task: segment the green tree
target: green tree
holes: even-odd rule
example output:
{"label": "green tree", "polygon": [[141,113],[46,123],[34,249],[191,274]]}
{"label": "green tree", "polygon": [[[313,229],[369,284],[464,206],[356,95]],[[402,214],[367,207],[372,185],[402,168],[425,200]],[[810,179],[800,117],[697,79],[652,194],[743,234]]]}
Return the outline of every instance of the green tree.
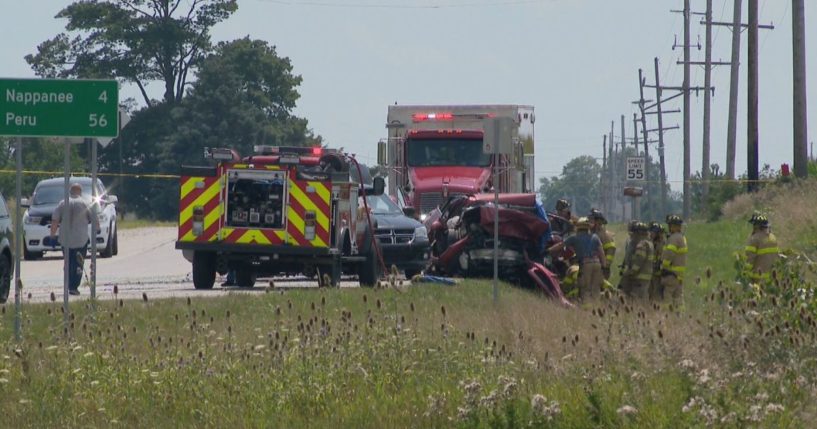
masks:
{"label": "green tree", "polygon": [[[138,111],[117,142],[104,151],[105,168],[111,170],[118,168],[118,153],[122,144],[122,172],[134,174],[156,173],[177,174],[182,163],[196,165],[206,163],[202,156],[205,147],[230,147],[245,155],[251,154],[254,145],[319,145],[321,140],[308,130],[306,120],[291,114],[299,95],[296,89],[302,78],[293,74],[290,59],[278,57],[273,47],[262,41],[245,38],[234,41],[220,43],[208,57],[203,60],[188,95],[179,103],[163,103]],[[125,178],[122,184],[129,203],[140,216],[171,219],[177,215],[178,191],[176,186],[168,186],[168,179]]]}
{"label": "green tree", "polygon": [[60,11],[55,17],[67,19],[66,31],[44,42],[37,47],[37,53],[24,57],[38,76],[46,77],[115,78],[138,85],[147,106],[153,105],[144,86],[151,81],[162,81],[164,85],[164,102],[176,103],[182,99],[189,76],[211,49],[210,28],[227,18],[237,10],[237,0],[115,0],[109,1],[85,0],[72,3]]}
{"label": "green tree", "polygon": [[203,61],[196,80],[193,84],[188,97],[172,111],[175,132],[170,137],[167,145],[163,146],[165,163],[159,166],[164,171],[177,167],[179,159],[194,159],[200,157],[205,147],[230,147],[244,154],[252,153],[253,145],[292,145],[319,144],[319,138],[315,138],[307,128],[307,120],[291,115],[299,95],[296,88],[301,82],[301,77],[293,74],[290,59],[278,57],[274,47],[263,41],[244,38],[233,41],[220,43],[212,54]]}
{"label": "green tree", "polygon": [[[22,175],[22,197],[30,197],[38,181],[48,178],[63,176],[62,172],[64,163],[64,144],[60,139],[44,138],[22,138],[22,159],[23,169],[26,173]],[[16,159],[15,154],[16,144],[13,138],[0,138],[0,188],[7,200],[13,200],[15,196],[16,184]],[[83,175],[82,172],[89,171],[88,165],[78,154],[82,145],[74,144],[71,147],[71,168],[74,175]]]}
{"label": "green tree", "polygon": [[573,159],[564,166],[560,177],[540,178],[540,193],[546,210],[554,210],[556,201],[563,198],[571,202],[573,213],[579,215],[587,214],[591,208],[598,206],[599,190],[599,182],[601,167],[594,157],[585,155]]}

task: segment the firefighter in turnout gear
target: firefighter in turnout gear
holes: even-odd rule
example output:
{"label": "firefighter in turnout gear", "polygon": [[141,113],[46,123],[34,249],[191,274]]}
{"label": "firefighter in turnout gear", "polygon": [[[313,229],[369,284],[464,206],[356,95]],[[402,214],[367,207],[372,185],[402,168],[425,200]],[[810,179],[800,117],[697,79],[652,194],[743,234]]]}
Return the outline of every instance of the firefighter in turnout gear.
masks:
{"label": "firefighter in turnout gear", "polygon": [[637,222],[632,225],[632,238],[630,244],[630,254],[626,264],[623,268],[620,289],[631,298],[646,300],[648,298],[650,282],[652,278],[654,253],[652,241],[648,237],[649,226],[642,222]]}
{"label": "firefighter in turnout gear", "polygon": [[651,222],[649,228],[650,236],[653,246],[653,273],[650,285],[649,295],[651,300],[658,301],[663,300],[663,291],[661,287],[661,267],[663,250],[666,240],[666,235],[664,227],[658,222]]}
{"label": "firefighter in turnout gear", "polygon": [[582,300],[594,299],[598,297],[604,280],[602,270],[606,262],[601,242],[597,236],[590,231],[590,221],[586,217],[578,218],[576,225],[577,233],[568,237],[565,241],[558,243],[548,249],[553,255],[566,247],[573,249],[579,262],[580,267],[578,281],[579,293]]}
{"label": "firefighter in turnout gear", "polygon": [[631,258],[634,249],[633,245],[637,242],[634,241],[634,228],[638,221],[636,220],[632,220],[627,224],[628,237],[625,243],[624,254],[623,260],[619,267],[619,276],[623,275],[623,270],[625,266],[627,266]]}
{"label": "firefighter in turnout gear", "polygon": [[616,247],[613,234],[606,230],[607,221],[602,212],[596,209],[592,209],[588,217],[592,223],[592,227],[591,231],[598,236],[602,243],[602,245],[606,259],[606,264],[603,272],[605,280],[609,280],[610,274],[616,251]]}
{"label": "firefighter in turnout gear", "polygon": [[574,227],[573,223],[575,220],[572,215],[570,210],[571,206],[569,202],[564,199],[559,199],[556,204],[556,214],[550,213],[547,220],[550,222],[552,233],[559,235],[564,239],[574,231]]}
{"label": "firefighter in turnout gear", "polygon": [[686,266],[686,256],[688,251],[686,238],[682,232],[683,220],[680,216],[674,215],[667,216],[667,222],[670,234],[665,245],[662,253],[661,274],[661,287],[663,290],[663,299],[668,299],[676,305],[681,305],[683,302],[683,283]]}
{"label": "firefighter in turnout gear", "polygon": [[745,248],[746,262],[746,275],[754,282],[758,283],[766,281],[770,278],[770,272],[774,263],[778,257],[779,251],[777,240],[774,234],[770,232],[770,227],[768,219],[765,215],[759,214],[754,214],[749,222],[753,224],[753,230],[752,234],[749,238]]}

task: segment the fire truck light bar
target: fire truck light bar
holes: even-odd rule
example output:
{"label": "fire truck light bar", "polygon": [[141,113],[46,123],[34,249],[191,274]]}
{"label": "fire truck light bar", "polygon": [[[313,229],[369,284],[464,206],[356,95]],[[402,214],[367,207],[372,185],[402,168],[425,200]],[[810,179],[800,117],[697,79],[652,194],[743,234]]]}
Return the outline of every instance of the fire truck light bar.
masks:
{"label": "fire truck light bar", "polygon": [[233,160],[233,154],[231,150],[227,148],[210,148],[205,150],[205,158],[216,160]]}
{"label": "fire truck light bar", "polygon": [[255,145],[253,148],[254,153],[261,155],[281,154],[284,153],[302,156],[321,156],[324,150],[319,146],[311,147],[293,147],[285,146],[283,147],[267,145]]}
{"label": "fire truck light bar", "polygon": [[454,119],[453,113],[447,112],[445,113],[416,113],[412,115],[412,119],[414,122],[431,121],[450,121]]}

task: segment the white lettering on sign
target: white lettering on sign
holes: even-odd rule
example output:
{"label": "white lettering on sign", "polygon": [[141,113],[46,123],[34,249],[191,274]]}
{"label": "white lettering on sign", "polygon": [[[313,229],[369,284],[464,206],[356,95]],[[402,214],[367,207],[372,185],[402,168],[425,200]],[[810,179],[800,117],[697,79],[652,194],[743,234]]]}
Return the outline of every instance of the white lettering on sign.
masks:
{"label": "white lettering on sign", "polygon": [[641,157],[628,157],[626,161],[626,180],[645,180],[645,158]]}
{"label": "white lettering on sign", "polygon": [[68,104],[73,103],[73,93],[57,92],[18,92],[14,89],[6,89],[6,103],[21,103],[25,105],[50,104]]}
{"label": "white lettering on sign", "polygon": [[36,126],[37,122],[36,116],[25,116],[17,115],[12,112],[6,112],[5,121],[5,125],[26,126]]}

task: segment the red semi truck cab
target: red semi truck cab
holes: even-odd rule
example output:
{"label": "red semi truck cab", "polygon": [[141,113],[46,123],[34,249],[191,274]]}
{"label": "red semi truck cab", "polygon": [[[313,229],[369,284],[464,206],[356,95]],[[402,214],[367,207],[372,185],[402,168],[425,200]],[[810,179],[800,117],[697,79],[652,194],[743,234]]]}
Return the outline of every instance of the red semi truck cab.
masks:
{"label": "red semi truck cab", "polygon": [[[388,171],[388,192],[404,207],[412,207],[421,218],[452,196],[488,192],[494,189],[492,169],[495,164],[501,168],[497,186],[501,193],[533,192],[534,188],[534,143],[533,126],[535,119],[532,106],[509,105],[411,106],[389,105],[386,127],[389,137],[378,144],[378,163]],[[483,151],[483,125],[486,119],[508,117],[514,120],[513,152],[496,157]]]}

